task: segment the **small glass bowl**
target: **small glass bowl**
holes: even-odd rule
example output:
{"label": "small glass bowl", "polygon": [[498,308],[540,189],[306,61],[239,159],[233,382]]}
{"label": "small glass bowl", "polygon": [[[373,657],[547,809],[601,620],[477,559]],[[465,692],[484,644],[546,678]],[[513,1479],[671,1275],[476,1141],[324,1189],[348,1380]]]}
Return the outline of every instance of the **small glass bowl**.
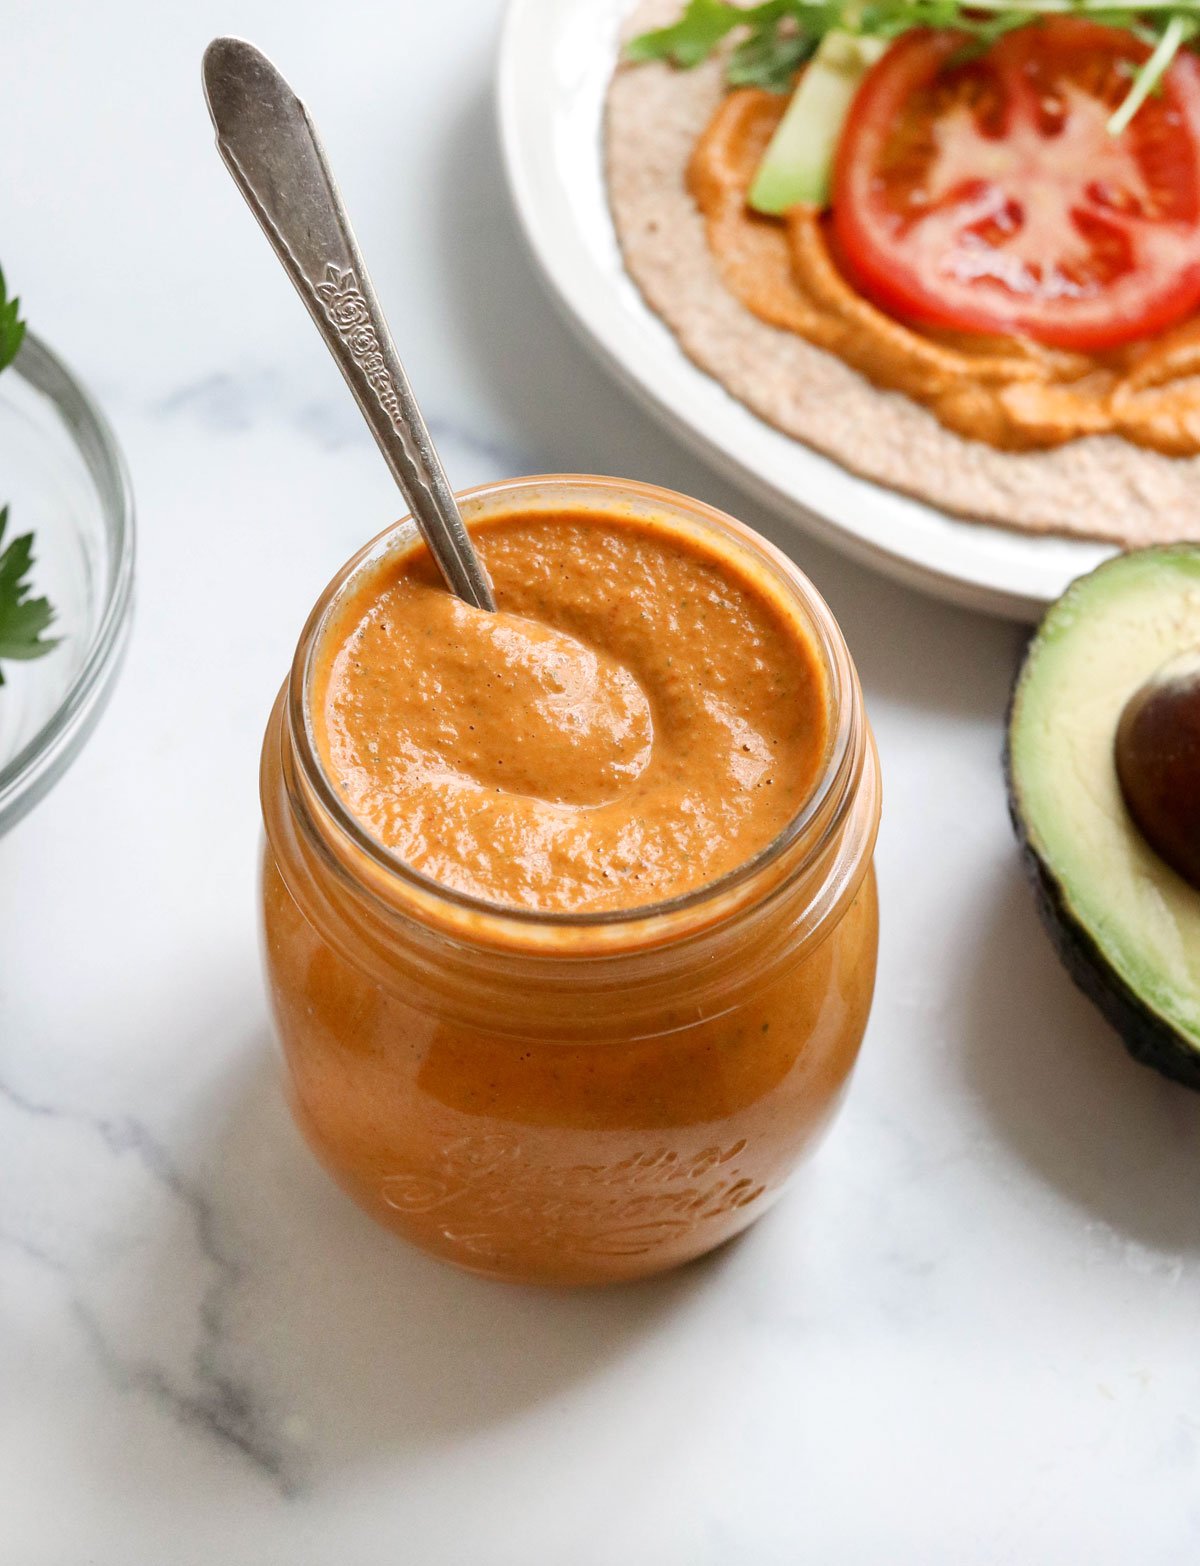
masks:
{"label": "small glass bowl", "polygon": [[110,696],[121,661],[131,613],[134,554],[134,505],[124,461],[110,428],[94,401],[57,357],[34,334],[27,334],[15,363],[0,376],[0,505],[10,508],[1,550],[22,533],[33,532],[34,563],[30,579],[32,595],[48,597],[56,612],[47,636],[60,638],[52,653],[28,662],[4,660],[0,698],[0,834],[12,827],[60,778],[93,729]]}

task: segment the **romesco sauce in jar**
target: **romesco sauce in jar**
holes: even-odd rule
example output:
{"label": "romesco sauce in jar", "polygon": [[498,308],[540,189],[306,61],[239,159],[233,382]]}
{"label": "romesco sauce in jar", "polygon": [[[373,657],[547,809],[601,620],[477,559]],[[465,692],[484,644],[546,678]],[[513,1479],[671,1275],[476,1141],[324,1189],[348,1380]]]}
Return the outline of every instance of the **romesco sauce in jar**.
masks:
{"label": "romesco sauce in jar", "polygon": [[616,480],[545,477],[489,487],[462,497],[464,515],[495,587],[498,613],[474,610],[448,594],[409,522],[387,531],[340,572],[312,613],[267,731],[261,781],[267,837],[263,879],[266,961],[294,1114],[319,1159],[365,1210],[424,1249],[477,1271],[512,1280],[578,1283],[626,1279],[680,1264],[731,1237],[767,1207],[837,1102],[865,1030],[874,980],[878,918],[871,860],[879,814],[878,766],[851,657],[827,608],[792,563],[739,523],[681,495]]}

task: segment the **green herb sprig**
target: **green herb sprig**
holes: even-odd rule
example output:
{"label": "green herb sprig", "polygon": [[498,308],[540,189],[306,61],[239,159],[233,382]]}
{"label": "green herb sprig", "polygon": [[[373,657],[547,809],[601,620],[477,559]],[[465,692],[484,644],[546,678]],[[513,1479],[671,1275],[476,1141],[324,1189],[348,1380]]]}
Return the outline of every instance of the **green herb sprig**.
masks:
{"label": "green herb sprig", "polygon": [[[0,553],[0,659],[27,660],[41,657],[57,645],[57,639],[46,639],[43,634],[54,619],[54,611],[47,598],[30,596],[29,576],[33,562],[33,534],[28,533],[15,537]],[[8,521],[9,507],[0,508],[0,545],[3,541]],[[0,687],[4,684],[3,671],[0,667]]]}
{"label": "green herb sprig", "polygon": [[[33,563],[33,534],[27,533],[12,539],[0,552],[0,660],[29,660],[43,656],[57,646],[57,640],[43,636],[54,619],[54,609],[45,597],[31,597],[30,574]],[[19,299],[9,299],[3,273],[0,269],[0,370],[6,368],[17,355],[27,328],[19,315]],[[0,511],[0,544],[3,544],[10,509],[5,505]],[[4,684],[3,670],[0,666],[0,687]]]}
{"label": "green herb sprig", "polygon": [[726,0],[690,0],[677,23],[636,36],[625,48],[630,61],[666,60],[683,69],[692,68],[708,58],[731,33],[742,30],[727,63],[726,76],[730,86],[755,86],[778,92],[790,91],[795,71],[811,57],[827,32],[835,30],[859,36],[893,39],[916,27],[960,30],[976,49],[985,49],[1005,33],[1051,15],[1082,15],[1097,22],[1125,29],[1154,46],[1152,54],[1132,78],[1128,93],[1109,121],[1110,132],[1119,135],[1158,86],[1180,47],[1195,47],[1200,39],[1200,0],[1153,0],[1134,8],[1111,5],[1110,0],[1027,0],[1019,6],[1000,0],[776,0],[745,7]]}
{"label": "green herb sprig", "polygon": [[19,298],[8,299],[3,270],[0,268],[0,370],[6,368],[14,359],[22,343],[26,329],[25,322],[19,318]]}

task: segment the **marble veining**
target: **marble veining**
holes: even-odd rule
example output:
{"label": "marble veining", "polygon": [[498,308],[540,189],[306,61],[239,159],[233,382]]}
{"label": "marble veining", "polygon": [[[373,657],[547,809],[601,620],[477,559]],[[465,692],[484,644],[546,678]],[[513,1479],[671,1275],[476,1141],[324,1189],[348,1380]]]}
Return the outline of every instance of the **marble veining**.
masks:
{"label": "marble veining", "polygon": [[[238,371],[218,371],[174,387],[155,399],[148,410],[153,418],[185,420],[215,436],[242,436],[270,419],[281,419],[320,449],[331,452],[360,447],[367,461],[372,447],[371,436],[349,393],[335,386],[328,397],[313,400],[305,387],[297,388],[280,369],[267,367]],[[430,433],[448,467],[457,474],[464,472],[512,476],[543,471],[553,466],[438,410],[436,405],[423,408]],[[463,484],[480,481],[465,477]]]}
{"label": "marble veining", "polygon": [[[42,1220],[22,1233],[20,1201],[5,1204],[0,1231],[0,1252],[7,1249],[50,1272],[61,1285],[93,1363],[119,1392],[149,1398],[177,1421],[235,1452],[285,1495],[293,1492],[298,1481],[288,1468],[286,1447],[265,1409],[258,1405],[251,1391],[221,1367],[228,1304],[240,1284],[244,1267],[223,1242],[212,1203],[176,1166],[166,1148],[134,1117],[98,1118],[28,1098],[0,1079],[0,1129],[6,1117],[46,1122],[54,1134],[31,1138],[40,1157],[54,1157],[63,1141],[71,1148],[67,1163],[132,1161],[142,1178],[179,1208],[206,1276],[194,1301],[191,1342],[184,1362],[155,1361],[145,1356],[143,1345],[126,1340],[106,1319],[103,1299],[94,1297],[91,1286],[97,1236],[80,1233],[69,1211],[60,1211],[52,1224]],[[21,1143],[10,1126],[0,1130],[0,1139],[10,1148]],[[102,1195],[106,1186],[101,1174],[97,1189]],[[6,1171],[6,1190],[15,1171]]]}

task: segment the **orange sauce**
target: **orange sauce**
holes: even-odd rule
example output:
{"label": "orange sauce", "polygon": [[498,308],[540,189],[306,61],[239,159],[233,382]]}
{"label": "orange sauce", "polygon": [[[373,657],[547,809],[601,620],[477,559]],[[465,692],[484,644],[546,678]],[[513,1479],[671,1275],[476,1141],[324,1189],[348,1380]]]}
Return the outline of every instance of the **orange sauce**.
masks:
{"label": "orange sauce", "polygon": [[896,320],[859,294],[839,266],[822,213],[797,205],[781,219],[760,215],[747,206],[746,193],[788,102],[784,96],[756,89],[742,89],[725,96],[694,150],[688,174],[690,188],[705,219],[709,246],[726,287],[755,315],[840,357],[878,386],[898,390],[926,406],[951,430],[1003,449],[1045,449],[1085,435],[1110,433],[1174,456],[1200,453],[1200,320],[1187,321],[1156,338],[1101,354],[1068,353],[1024,339],[934,331]]}
{"label": "orange sauce", "polygon": [[505,519],[479,529],[476,542],[494,583],[499,614],[474,609],[446,593],[425,550],[415,551],[360,586],[327,634],[314,685],[314,716],[319,753],[354,814],[406,862],[448,887],[486,900],[546,912],[592,912],[650,904],[691,891],[749,860],[779,833],[811,793],[828,745],[827,697],[820,662],[796,618],[749,580],[735,562],[661,526],[567,514]]}
{"label": "orange sauce", "polygon": [[[429,924],[401,877],[383,913],[349,849],[335,873],[285,782],[297,765],[282,700],[264,746],[263,798],[268,837],[263,884],[267,966],[295,1116],[321,1161],[366,1211],[428,1252],[509,1280],[583,1283],[629,1278],[675,1265],[716,1246],[763,1212],[839,1099],[866,1025],[873,985],[878,918],[870,859],[879,809],[874,754],[865,725],[848,812],[824,858],[766,856],[763,889],[718,918],[708,903],[667,939],[645,906],[695,892],[765,852],[813,795],[828,767],[836,718],[828,664],[798,603],[734,533],[699,536],[663,521],[563,510],[496,515],[472,530],[497,591],[498,614],[469,610],[446,594],[422,549],[388,559],[345,590],[315,649],[308,689],[312,754],[357,822],[411,869],[480,904]],[[553,951],[537,946],[523,918],[558,920]],[[586,919],[626,912],[632,923],[599,928]],[[496,920],[509,922],[504,944],[488,937]]]}

